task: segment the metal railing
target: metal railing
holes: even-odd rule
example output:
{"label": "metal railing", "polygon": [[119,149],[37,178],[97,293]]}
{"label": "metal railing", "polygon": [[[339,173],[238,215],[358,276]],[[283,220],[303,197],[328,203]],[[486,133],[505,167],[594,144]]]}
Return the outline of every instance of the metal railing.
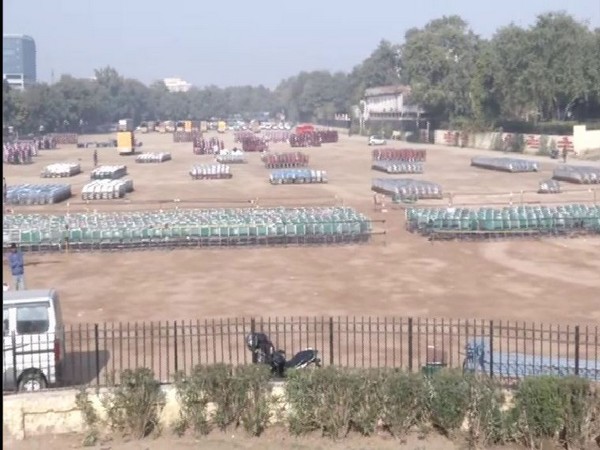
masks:
{"label": "metal railing", "polygon": [[[161,383],[171,383],[178,371],[189,372],[195,365],[222,363],[236,365],[252,363],[252,355],[245,345],[245,337],[252,332],[265,332],[278,349],[284,350],[289,357],[307,347],[317,349],[323,365],[359,368],[396,368],[412,371],[442,367],[470,370],[509,380],[539,374],[576,375],[600,382],[600,335],[598,326],[553,325],[525,322],[384,317],[277,317],[273,318],[254,318],[84,324],[66,326],[57,333],[64,347],[60,365],[60,384],[69,386],[80,385],[104,386],[119,383],[119,375],[123,370],[144,367],[150,368]],[[25,363],[37,364],[44,373],[44,364],[53,365],[52,343],[42,343],[43,335],[4,336],[4,387],[16,387]],[[31,358],[31,349],[49,349]]]}

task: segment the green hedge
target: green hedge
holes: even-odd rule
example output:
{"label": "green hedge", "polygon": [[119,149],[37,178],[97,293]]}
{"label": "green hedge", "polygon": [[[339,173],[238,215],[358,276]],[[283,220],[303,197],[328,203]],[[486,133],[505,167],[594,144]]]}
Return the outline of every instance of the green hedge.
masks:
{"label": "green hedge", "polygon": [[[507,444],[518,444],[537,449],[544,443],[552,442],[565,448],[590,448],[600,444],[600,396],[595,385],[584,379],[573,377],[533,377],[525,379],[509,390],[494,380],[484,376],[465,375],[459,371],[444,370],[427,375],[394,370],[351,370],[331,367],[290,371],[284,389],[284,398],[273,397],[268,367],[258,365],[238,367],[216,365],[196,367],[190,375],[178,375],[175,387],[180,404],[180,419],[174,428],[175,433],[182,434],[189,430],[202,436],[214,429],[224,431],[241,427],[250,435],[258,436],[275,421],[286,426],[291,435],[300,435],[316,432],[333,439],[342,439],[352,432],[367,436],[385,432],[400,440],[410,433],[441,434],[470,448],[479,448]],[[148,413],[161,398],[156,392],[156,383],[147,371],[129,375],[127,389],[118,388],[109,397],[115,399],[111,413],[123,418],[115,409],[123,410],[125,405],[135,405],[126,411],[133,436],[143,437],[156,422],[156,416]],[[94,417],[83,410],[86,421],[92,422]],[[135,418],[136,411],[143,412],[142,417]]]}

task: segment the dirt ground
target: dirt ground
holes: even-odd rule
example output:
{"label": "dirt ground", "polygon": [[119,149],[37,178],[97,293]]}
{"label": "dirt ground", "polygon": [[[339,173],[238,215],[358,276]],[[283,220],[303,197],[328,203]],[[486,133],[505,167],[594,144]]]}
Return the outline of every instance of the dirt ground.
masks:
{"label": "dirt ground", "polygon": [[[600,238],[431,243],[404,230],[404,211],[390,207],[386,213],[373,211],[372,178],[395,177],[372,171],[367,138],[342,136],[339,143],[303,150],[310,155],[312,168],[328,170],[329,184],[271,186],[258,154],[249,154],[249,164],[232,166],[233,180],[192,180],[188,174],[191,164],[210,163],[212,157],[193,155],[191,143],[173,143],[171,135],[140,134],[144,151],[170,151],[174,160],[160,164],[135,164],[133,157],[119,156],[115,149],[99,149],[100,164],[126,164],[136,190],[124,200],[106,200],[85,204],[79,195],[92,167],[92,150],[65,146],[57,150],[42,151],[31,166],[2,166],[8,183],[71,183],[74,195],[70,202],[46,207],[15,207],[16,212],[38,211],[60,213],[81,210],[115,210],[187,207],[243,206],[253,199],[260,205],[285,205],[294,206],[342,203],[353,206],[379,221],[374,228],[387,233],[361,246],[175,250],[120,253],[67,253],[25,256],[27,288],[57,288],[61,294],[64,318],[67,324],[127,321],[172,320],[221,317],[351,315],[505,319],[561,323],[600,324]],[[407,145],[429,149],[424,174],[411,176],[440,183],[446,194],[452,194],[454,204],[480,204],[593,202],[598,193],[587,187],[563,183],[564,194],[536,195],[539,181],[550,178],[557,161],[528,156],[541,162],[542,172],[521,175],[470,168],[470,157],[491,152],[431,145]],[[40,179],[40,172],[49,162],[81,162],[84,173],[68,179]],[[271,145],[273,151],[291,151],[288,144]],[[233,146],[232,132],[223,136],[228,148]],[[85,136],[81,140],[105,140],[108,136]],[[387,145],[399,148],[408,146],[400,142]],[[445,204],[446,200],[420,203]],[[5,262],[2,275],[10,274]]]}
{"label": "dirt ground", "polygon": [[[149,438],[142,441],[135,441],[125,442],[118,440],[101,443],[91,448],[106,450],[161,450],[167,448],[174,450],[186,450],[196,448],[200,448],[208,450],[248,450],[252,449],[271,450],[323,450],[327,449],[336,450],[364,450],[368,449],[387,450],[395,449],[414,450],[456,450],[467,447],[452,442],[442,437],[428,437],[422,440],[415,435],[410,436],[404,441],[395,440],[387,436],[364,437],[353,435],[338,441],[334,441],[316,436],[300,437],[291,437],[282,430],[269,430],[259,438],[247,437],[241,429],[240,432],[229,433],[213,432],[207,437],[196,438],[188,437],[170,437],[166,431],[161,437],[155,439]],[[83,437],[75,435],[64,435],[62,436],[47,436],[11,442],[9,447],[13,450],[60,450],[72,448],[82,448],[81,444]],[[490,447],[491,450],[516,450],[522,448],[515,446]],[[553,450],[558,447],[544,446],[544,450]]]}

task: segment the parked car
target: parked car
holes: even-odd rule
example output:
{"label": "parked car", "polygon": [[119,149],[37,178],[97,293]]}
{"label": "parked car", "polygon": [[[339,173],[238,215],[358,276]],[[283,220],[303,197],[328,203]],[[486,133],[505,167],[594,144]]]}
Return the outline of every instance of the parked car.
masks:
{"label": "parked car", "polygon": [[386,140],[383,137],[374,135],[369,137],[368,145],[370,146],[379,145],[384,145],[386,144]]}
{"label": "parked car", "polygon": [[3,291],[3,390],[36,391],[60,383],[63,361],[65,354],[64,338],[62,334],[63,327],[59,298],[56,290]]}

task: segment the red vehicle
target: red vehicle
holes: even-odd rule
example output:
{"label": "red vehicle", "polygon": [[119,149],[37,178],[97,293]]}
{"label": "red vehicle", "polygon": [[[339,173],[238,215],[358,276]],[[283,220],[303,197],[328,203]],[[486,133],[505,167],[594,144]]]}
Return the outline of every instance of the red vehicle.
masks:
{"label": "red vehicle", "polygon": [[299,135],[312,133],[316,131],[313,125],[307,124],[297,125],[295,134]]}

